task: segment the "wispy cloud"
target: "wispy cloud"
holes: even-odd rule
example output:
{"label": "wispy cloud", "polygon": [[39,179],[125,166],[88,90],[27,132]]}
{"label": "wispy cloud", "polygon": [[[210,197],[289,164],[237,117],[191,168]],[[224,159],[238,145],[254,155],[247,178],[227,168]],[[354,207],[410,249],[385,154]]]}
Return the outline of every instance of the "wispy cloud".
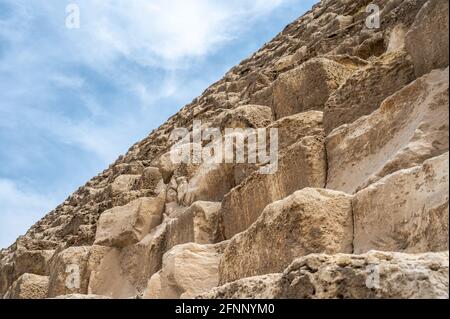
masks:
{"label": "wispy cloud", "polygon": [[0,244],[12,243],[10,239],[17,237],[19,229],[26,230],[41,218],[45,212],[49,211],[58,203],[54,198],[50,198],[44,195],[38,194],[36,192],[22,189],[16,185],[14,181],[4,179],[0,179],[0,202],[2,206],[2,210],[0,214],[1,231],[0,232]]}
{"label": "wispy cloud", "polygon": [[[8,245],[34,221],[86,180],[100,170],[197,95],[232,66],[275,34],[284,25],[307,9],[316,0],[75,0],[71,1],[49,0],[0,0],[0,164],[0,247]],[[69,29],[65,28],[66,6],[70,2],[79,4],[81,17],[81,29]],[[267,33],[256,32],[263,22]]]}

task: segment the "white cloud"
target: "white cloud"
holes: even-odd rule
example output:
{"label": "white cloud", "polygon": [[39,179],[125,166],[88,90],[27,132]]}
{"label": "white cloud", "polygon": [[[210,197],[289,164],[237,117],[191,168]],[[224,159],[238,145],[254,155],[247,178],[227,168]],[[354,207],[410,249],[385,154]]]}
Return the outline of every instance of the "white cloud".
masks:
{"label": "white cloud", "polygon": [[0,247],[6,247],[12,244],[17,237],[20,230],[28,229],[35,222],[45,214],[55,207],[57,201],[49,197],[22,189],[12,181],[7,179],[0,179],[0,222],[1,226],[0,239]]}
{"label": "white cloud", "polygon": [[[80,53],[93,63],[101,65],[108,60],[123,56],[142,65],[157,66],[169,69],[180,67],[182,61],[187,58],[198,57],[209,53],[235,37],[238,32],[252,21],[262,15],[270,13],[273,9],[290,0],[222,0],[218,1],[202,0],[130,0],[126,1],[116,0],[94,0],[84,1],[80,0],[81,16],[81,29],[77,30],[79,36],[75,43]],[[92,47],[96,48],[93,52]]]}

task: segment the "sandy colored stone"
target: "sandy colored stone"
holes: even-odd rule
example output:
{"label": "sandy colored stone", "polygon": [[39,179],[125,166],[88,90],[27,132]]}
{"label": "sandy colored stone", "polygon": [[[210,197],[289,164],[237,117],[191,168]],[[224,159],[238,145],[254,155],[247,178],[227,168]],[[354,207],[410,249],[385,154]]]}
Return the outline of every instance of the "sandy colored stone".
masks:
{"label": "sandy colored stone", "polygon": [[355,225],[355,236],[354,243],[355,253],[363,253],[370,250],[393,251],[402,251],[411,253],[436,252],[449,250],[449,231],[448,227],[449,213],[449,158],[448,153],[426,161],[423,165],[408,169],[399,171],[382,179],[378,182],[359,192],[354,197],[353,206]]}
{"label": "sandy colored stone", "polygon": [[333,256],[321,255],[313,255],[297,260],[284,271],[281,286],[280,297],[290,299],[423,299],[448,299],[448,282],[449,278],[448,261],[448,252],[413,255],[397,253],[372,251],[364,255],[337,255]]}
{"label": "sandy colored stone", "polygon": [[229,239],[236,234],[242,232],[255,222],[267,205],[290,195],[297,190],[307,187],[322,187],[325,185],[326,173],[326,165],[325,152],[322,136],[308,136],[302,138],[295,144],[289,147],[279,159],[278,168],[274,174],[263,175],[258,171],[249,176],[246,180],[227,194],[222,202],[221,217],[221,226],[224,238]]}
{"label": "sandy colored stone", "polygon": [[221,203],[213,202],[204,202],[200,201],[193,204],[190,209],[193,215],[194,242],[200,244],[213,244],[218,236],[218,229],[219,215],[221,207]]}
{"label": "sandy colored stone", "polygon": [[368,115],[379,108],[382,102],[388,97],[401,89],[415,79],[414,68],[410,59],[406,53],[402,51],[394,51],[381,56],[372,63],[355,71],[330,97],[325,106],[324,115],[324,125],[326,133],[329,133],[336,128],[344,124],[349,124],[363,116]]}
{"label": "sandy colored stone", "polygon": [[162,292],[161,281],[161,277],[160,272],[158,272],[151,277],[145,290],[143,294],[143,299],[157,299],[161,298]]}
{"label": "sandy colored stone", "polygon": [[449,140],[448,105],[448,69],[441,71],[434,71],[410,84],[384,101],[379,109],[367,117],[363,117],[349,125],[343,125],[327,137],[328,179],[327,188],[343,191],[351,194],[398,170],[420,165],[425,160],[442,154],[448,151]]}
{"label": "sandy colored stone", "polygon": [[121,258],[121,252],[118,248],[104,247],[96,252],[100,258],[96,261],[90,259],[90,266],[91,268],[88,291],[86,293],[90,295],[101,295],[117,299],[128,298],[137,294],[137,290],[132,284],[127,276],[127,274],[122,271],[120,262]]}
{"label": "sandy colored stone", "polygon": [[96,237],[95,244],[114,247],[125,247],[138,242],[147,235],[150,231],[161,223],[164,206],[164,196],[161,195],[154,198],[140,198],[132,202],[125,206],[116,207],[103,213],[99,220]]}
{"label": "sandy colored stone", "polygon": [[273,120],[272,115],[272,111],[270,107],[261,105],[244,105],[231,110],[226,112],[220,126],[222,130],[229,128],[260,128],[268,126]]}
{"label": "sandy colored stone", "polygon": [[193,211],[189,208],[184,207],[182,212],[177,214],[171,218],[166,221],[166,228],[165,251],[167,251],[178,245],[179,245],[195,241],[194,228],[194,218]]}
{"label": "sandy colored stone", "polygon": [[130,191],[134,188],[140,177],[139,175],[121,175],[116,178],[108,188],[111,195],[112,196],[116,196]]}
{"label": "sandy colored stone", "polygon": [[246,278],[235,281],[213,289],[206,293],[196,296],[197,299],[276,299],[279,295],[279,287],[282,274],[268,274],[270,275],[265,275]]}
{"label": "sandy colored stone", "polygon": [[12,285],[4,297],[4,299],[45,299],[47,296],[49,284],[49,276],[44,276],[36,275],[27,273],[19,277]]}
{"label": "sandy colored stone", "polygon": [[[112,163],[34,225],[10,247],[0,250],[0,297],[5,294],[22,273],[49,274],[50,290],[60,298],[138,298],[148,295],[161,295],[163,254],[182,243],[219,241],[245,231],[258,219],[266,206],[308,186],[324,187],[326,183],[327,157],[330,165],[329,182],[339,189],[348,188],[353,194],[396,172],[421,166],[425,161],[448,152],[448,74],[432,73],[403,89],[413,71],[419,76],[448,63],[448,38],[441,34],[448,29],[448,14],[440,6],[448,7],[447,2],[420,0],[378,0],[382,19],[379,30],[368,29],[365,23],[368,0],[328,0],[319,2],[255,53],[231,69],[218,81]],[[270,274],[231,283],[219,296],[234,298],[295,298],[383,298],[448,297],[448,271],[439,261],[429,263],[430,257],[386,253],[387,257],[328,256],[323,260],[313,256],[297,275]],[[173,163],[170,156],[181,147],[172,135],[175,128],[192,128],[195,120],[201,120],[203,128],[250,128],[261,127],[278,128],[280,135],[280,171],[271,177],[261,177],[254,174],[262,165],[249,164],[206,166],[195,163]],[[448,232],[448,224],[441,220],[449,208],[445,205],[431,210],[442,194],[438,178],[443,170],[420,187],[416,199],[409,195],[391,199],[396,206],[390,207],[398,242],[406,242],[406,249],[435,250],[445,246],[441,234]],[[340,228],[312,218],[308,233],[299,239],[295,230],[285,235],[282,230],[296,221],[281,219],[259,225],[263,230],[273,227],[260,243],[268,242],[270,253],[264,252],[262,244],[255,244],[245,249],[243,269],[253,269],[249,255],[256,259],[256,267],[261,271],[263,262],[280,273],[300,249],[316,251],[325,246],[335,249],[338,242],[330,239]],[[194,264],[206,265],[210,254],[193,254],[186,264],[176,258],[165,281],[177,297],[203,286],[193,274]],[[125,206],[140,198],[156,198],[161,197],[161,225],[143,230]],[[361,259],[384,264],[380,289],[366,289],[360,282],[372,277],[361,264]],[[423,205],[429,218],[422,218],[416,213],[399,228],[397,217],[406,214],[409,201]],[[80,264],[80,289],[66,289],[67,266]],[[389,185],[380,186],[380,207],[387,207],[384,192],[388,188],[394,193],[408,187],[408,183],[395,188]],[[334,131],[325,150],[323,123],[329,121]],[[214,202],[212,215],[203,206],[195,216],[193,210],[199,201]],[[101,216],[114,210],[126,212],[114,217],[106,228]],[[336,102],[336,114],[322,115],[328,100]],[[318,217],[336,212],[318,204]],[[389,232],[391,226],[379,221],[373,229]],[[105,241],[93,246],[98,228]],[[317,229],[333,229],[316,240]],[[224,204],[216,224],[216,210],[222,200]],[[378,215],[376,203],[370,202],[370,208]],[[47,262],[51,250],[57,253]],[[195,143],[186,143],[191,152]],[[218,255],[226,244],[221,243]],[[442,258],[448,263],[448,254]],[[293,218],[303,215],[292,213]],[[401,227],[409,230],[402,234]]]}
{"label": "sandy colored stone", "polygon": [[344,193],[321,189],[305,188],[284,199],[269,205],[255,223],[246,230],[232,238],[221,259],[220,268],[220,280],[221,284],[247,277],[280,272],[296,258],[313,253],[335,253],[352,251],[353,227],[351,201],[352,197]]}
{"label": "sandy colored stone", "polygon": [[162,269],[159,274],[160,286],[160,295],[155,297],[161,299],[166,299],[191,298],[197,295],[205,292],[218,285],[219,281],[218,267],[219,267],[220,254],[215,245],[202,245],[190,243],[189,244],[181,245],[175,247],[164,255]]}
{"label": "sandy colored stone", "polygon": [[17,278],[26,273],[44,276],[47,276],[49,272],[49,262],[54,253],[54,250],[30,250],[20,249],[15,252],[14,269],[14,277]]}
{"label": "sandy colored stone", "polygon": [[138,189],[143,189],[150,190],[158,194],[160,193],[162,188],[164,187],[163,182],[163,177],[159,169],[154,167],[149,167],[145,169],[144,169],[142,174],[138,182]]}
{"label": "sandy colored stone", "polygon": [[333,91],[337,89],[354,70],[354,68],[340,64],[334,61],[323,58],[312,59],[298,67],[283,74],[274,82],[273,93],[273,110],[275,119],[279,119],[294,114],[310,110],[323,110],[326,102]]}
{"label": "sandy colored stone", "polygon": [[83,246],[85,247],[71,247],[59,252],[55,253],[50,262],[50,273],[48,293],[48,297],[52,298],[57,296],[69,294],[86,294],[88,289],[89,279],[89,273],[87,265],[91,247]]}
{"label": "sandy colored stone", "polygon": [[362,255],[355,255],[339,254],[335,255],[315,254],[297,259],[282,273],[246,278],[215,288],[211,291],[196,297],[202,299],[448,299],[448,283],[449,279],[448,258],[448,252],[419,254],[410,254],[372,251]]}
{"label": "sandy colored stone", "polygon": [[422,8],[416,17],[415,21],[406,36],[406,47],[413,60],[417,77],[421,76],[437,68],[446,68],[449,64],[449,38],[448,34],[449,28],[449,0],[429,0]]}
{"label": "sandy colored stone", "polygon": [[292,145],[298,142],[302,138],[308,136],[319,136],[323,135],[323,112],[319,111],[308,111],[281,118],[267,127],[268,130],[273,129],[278,129],[278,137],[279,141],[278,144],[280,152],[284,152]]}

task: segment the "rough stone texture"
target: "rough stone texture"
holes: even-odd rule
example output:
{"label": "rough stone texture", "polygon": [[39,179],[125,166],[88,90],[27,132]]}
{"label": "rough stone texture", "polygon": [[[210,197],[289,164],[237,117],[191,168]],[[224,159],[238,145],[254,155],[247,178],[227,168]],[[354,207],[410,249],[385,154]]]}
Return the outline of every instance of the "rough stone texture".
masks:
{"label": "rough stone texture", "polygon": [[17,278],[26,273],[30,273],[44,276],[48,275],[49,271],[49,262],[54,253],[54,250],[30,250],[20,249],[16,251],[14,265],[14,276]]}
{"label": "rough stone texture", "polygon": [[[236,234],[245,230],[259,217],[265,207],[269,204],[290,195],[297,190],[307,187],[324,187],[326,178],[326,160],[325,149],[323,139],[323,131],[319,128],[314,126],[310,131],[307,130],[297,135],[298,142],[290,146],[282,152],[279,161],[277,171],[273,174],[266,175],[255,172],[251,175],[238,186],[230,191],[225,197],[222,203],[221,218],[221,226],[224,238],[229,239]],[[293,122],[283,121],[287,125]],[[317,123],[313,117],[312,122]]]}
{"label": "rough stone texture", "polygon": [[327,138],[328,172],[327,188],[352,193],[367,186],[385,176],[398,170],[413,167],[432,157],[445,153],[448,149],[449,144],[448,69],[441,71],[434,71],[410,84],[384,101],[379,109],[367,117],[363,117],[351,124],[342,126],[331,133]]}
{"label": "rough stone texture", "polygon": [[297,142],[304,137],[309,136],[319,136],[323,135],[323,112],[319,111],[308,111],[282,118],[268,126],[267,129],[278,129],[279,148],[280,152],[285,152],[289,147]]}
{"label": "rough stone texture", "polygon": [[219,213],[221,208],[221,203],[211,202],[196,202],[191,206],[190,210],[192,211],[193,217],[194,238],[194,242],[200,244],[213,244],[217,238]]}
{"label": "rough stone texture", "polygon": [[243,105],[245,106],[240,106],[235,109],[227,111],[224,115],[223,119],[221,122],[220,126],[222,129],[231,128],[262,128],[267,126],[273,121],[271,108],[267,106],[255,105]]}
{"label": "rough stone texture", "polygon": [[165,251],[166,224],[162,224],[156,228],[142,240],[138,243],[122,249],[112,248],[100,251],[100,257],[97,262],[93,261],[89,284],[89,294],[93,294],[106,296],[114,298],[129,298],[137,295],[145,290],[148,281],[152,275],[161,269],[162,261],[162,257]]}
{"label": "rough stone texture", "polygon": [[125,247],[138,242],[152,229],[161,224],[164,205],[164,198],[160,196],[156,198],[140,198],[125,206],[117,207],[103,213],[100,218],[96,237],[95,244],[100,245],[104,245],[114,247]]}
{"label": "rough stone texture", "polygon": [[421,166],[399,171],[385,178],[356,194],[353,203],[353,209],[355,218],[355,236],[354,243],[355,253],[362,253],[370,250],[395,251],[401,251],[416,253],[433,251],[437,252],[449,250],[449,235],[448,231],[449,211],[449,157],[447,153],[439,157],[428,160]]}
{"label": "rough stone texture", "polygon": [[[382,22],[379,29],[369,29],[366,24],[368,0],[322,0],[254,54],[233,68],[196,98],[102,172],[81,187],[8,248],[0,251],[0,298],[12,289],[13,284],[24,274],[49,276],[49,297],[74,298],[134,298],[160,296],[164,289],[179,298],[206,289],[205,283],[192,274],[192,264],[206,264],[210,254],[192,255],[190,264],[175,262],[169,273],[177,274],[176,279],[163,276],[163,255],[169,251],[179,251],[183,244],[219,242],[232,237],[242,238],[251,233],[267,235],[238,256],[226,257],[232,265],[237,257],[245,260],[232,275],[252,275],[253,264],[243,265],[253,258],[258,274],[280,272],[299,255],[330,249],[331,254],[340,250],[338,237],[345,241],[353,234],[345,222],[324,217],[337,212],[328,208],[330,200],[314,200],[315,211],[297,209],[290,216],[283,207],[273,213],[273,220],[267,215],[260,216],[265,207],[307,187],[324,187],[328,176],[328,187],[361,195],[376,189],[377,202],[366,198],[362,202],[377,215],[386,207],[382,215],[393,219],[392,226],[381,220],[367,224],[375,232],[394,230],[397,250],[436,250],[447,247],[441,236],[448,232],[448,223],[438,223],[448,211],[447,206],[436,206],[444,197],[439,178],[449,178],[441,168],[418,189],[408,188],[423,178],[424,171],[413,177],[401,170],[421,167],[424,162],[448,152],[448,70],[428,71],[448,65],[448,38],[441,34],[448,26],[448,14],[439,7],[448,6],[448,2],[420,0],[375,0],[381,11]],[[431,272],[425,266],[433,255],[412,256],[388,253],[391,263],[381,290],[361,289],[360,280],[365,280],[357,261],[346,267],[341,257],[307,257],[316,268],[301,267],[301,275],[282,276],[281,287],[274,284],[282,274],[246,279],[226,286],[223,297],[304,297],[308,298],[373,297],[440,297],[448,282],[439,263],[430,263]],[[202,122],[202,129],[217,128],[224,134],[227,128],[277,128],[279,132],[279,169],[275,175],[262,175],[258,172],[268,162],[244,164],[173,163],[170,156],[186,147],[190,152],[201,144],[193,138],[194,119]],[[80,265],[80,289],[67,289],[65,284],[71,265]],[[394,218],[408,214],[408,202],[424,206],[424,211],[401,223]],[[390,200],[397,205],[390,208],[385,193],[406,190],[411,192]],[[179,142],[172,134],[175,128],[185,128],[186,141]],[[154,211],[141,210],[136,204],[155,200]],[[292,229],[296,224],[307,228],[307,233],[300,238]],[[383,185],[378,181],[384,177],[396,183]],[[349,256],[352,261],[370,257]],[[258,218],[267,219],[267,226],[258,222]],[[324,138],[331,130],[326,149]],[[216,144],[203,142],[200,146],[209,147]],[[240,135],[228,133],[227,138]],[[318,194],[331,191],[315,190]],[[270,255],[265,249],[271,247]]]}
{"label": "rough stone texture", "polygon": [[87,293],[89,281],[89,275],[87,265],[89,257],[90,247],[71,247],[55,254],[50,262],[50,275],[48,293],[49,298],[67,294],[83,294]]}
{"label": "rough stone texture", "polygon": [[297,68],[287,72],[281,75],[274,84],[273,93],[273,107],[274,115],[276,119],[302,112],[310,110],[323,110],[325,103],[333,91],[337,89],[354,70],[355,68],[322,58],[312,59]]}
{"label": "rough stone texture", "polygon": [[220,248],[213,245],[202,245],[190,243],[191,244],[180,245],[175,247],[164,255],[162,270],[149,280],[149,286],[147,290],[146,297],[150,299],[176,299],[181,298],[188,299],[207,291],[219,284],[219,277],[218,270],[220,258]]}
{"label": "rough stone texture", "polygon": [[42,276],[31,274],[22,274],[12,285],[4,297],[4,299],[45,299],[47,296],[49,284],[49,278],[46,276]]}
{"label": "rough stone texture", "polygon": [[334,129],[344,124],[348,124],[353,122],[364,115],[369,115],[379,107],[383,100],[396,92],[415,79],[414,73],[414,69],[409,57],[402,51],[395,51],[393,52],[384,54],[368,65],[354,72],[339,89],[334,92],[326,103],[324,111],[324,125],[326,133],[330,133]]}
{"label": "rough stone texture", "polygon": [[158,272],[151,277],[145,290],[142,297],[144,299],[159,299],[162,295],[162,290],[161,277],[160,272]]}
{"label": "rough stone texture", "polygon": [[91,295],[100,295],[118,299],[131,297],[137,295],[137,289],[133,286],[128,277],[122,270],[121,263],[121,253],[119,249],[106,247],[106,250],[101,251],[101,258],[98,262],[94,264],[90,276],[89,285],[87,293]]}
{"label": "rough stone texture", "polygon": [[352,197],[340,192],[318,189],[306,188],[283,200],[274,203],[268,206],[257,221],[242,233],[232,238],[221,259],[220,268],[220,282],[225,283],[247,277],[282,271],[295,258],[314,253],[325,253],[352,252],[353,228],[351,201]]}
{"label": "rough stone texture", "polygon": [[270,275],[265,275],[246,278],[235,281],[213,289],[206,293],[196,296],[197,299],[276,299],[279,295],[279,284],[283,274],[268,274]]}
{"label": "rough stone texture", "polygon": [[216,299],[228,298],[233,299],[249,298],[256,299],[397,299],[448,299],[449,264],[448,253],[432,253],[413,255],[372,251],[362,255],[351,255],[341,254],[333,255],[315,254],[295,260],[283,273],[242,279],[214,289],[206,294],[202,294],[197,298]]}
{"label": "rough stone texture", "polygon": [[423,7],[418,14],[414,23],[406,36],[406,46],[409,53],[413,58],[415,69],[417,76],[421,76],[437,68],[446,68],[449,64],[449,38],[448,34],[449,28],[449,1],[445,0],[429,0]]}

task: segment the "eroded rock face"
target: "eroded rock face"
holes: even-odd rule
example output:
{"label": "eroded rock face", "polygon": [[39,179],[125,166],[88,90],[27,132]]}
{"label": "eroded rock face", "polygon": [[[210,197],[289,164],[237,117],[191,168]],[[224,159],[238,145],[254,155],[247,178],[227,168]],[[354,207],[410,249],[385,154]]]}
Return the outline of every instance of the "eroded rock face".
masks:
{"label": "eroded rock face", "polygon": [[[323,187],[326,179],[326,159],[323,138],[323,131],[321,127],[321,114],[313,113],[311,117],[309,112],[294,118],[281,120],[271,126],[277,127],[281,133],[280,138],[282,145],[286,145],[279,158],[278,168],[274,174],[263,175],[259,172],[255,172],[225,196],[222,202],[221,218],[223,237],[229,239],[236,234],[245,230],[257,219],[268,204],[290,195],[297,190],[307,187]],[[298,126],[299,123],[303,129],[297,131],[297,135],[290,138],[288,132]],[[291,142],[295,143],[287,147]]]}
{"label": "eroded rock face", "polygon": [[206,293],[196,296],[199,299],[276,299],[279,295],[279,284],[283,274],[270,274],[259,276],[246,278],[235,281],[213,289]]}
{"label": "eroded rock face", "polygon": [[54,297],[69,294],[83,294],[87,293],[89,281],[89,274],[87,266],[91,247],[84,246],[86,247],[71,247],[55,254],[50,262],[50,275],[48,291],[48,297]]}
{"label": "eroded rock face", "polygon": [[414,23],[406,36],[406,46],[410,55],[412,56],[417,76],[421,76],[435,69],[448,67],[449,63],[449,39],[448,35],[449,25],[449,2],[445,0],[429,0],[420,11],[417,16]]}
{"label": "eroded rock face", "polygon": [[343,191],[351,194],[392,173],[398,170],[412,167],[421,164],[425,160],[439,155],[448,151],[449,140],[448,105],[448,69],[440,71],[436,70],[410,84],[384,101],[379,109],[367,117],[363,117],[351,124],[342,126],[331,133],[327,138],[328,172],[327,188]]}
{"label": "eroded rock face", "polygon": [[[322,0],[253,55],[238,65],[143,140],[137,143],[107,169],[92,179],[36,224],[10,247],[0,251],[0,297],[83,299],[118,298],[191,298],[200,294],[203,298],[448,298],[448,253],[437,252],[448,249],[448,133],[448,58],[448,2],[429,0],[376,0],[383,19],[379,29],[371,29],[366,25],[368,0]],[[268,162],[222,163],[172,161],[172,157],[186,148],[191,155],[199,147],[209,148],[216,145],[213,141],[177,140],[172,133],[182,127],[184,137],[195,137],[194,128],[200,120],[202,129],[215,128],[233,142],[223,148],[230,155],[250,129],[278,129],[278,167],[268,175],[261,174]],[[366,252],[371,249],[429,253],[413,255],[390,252]],[[367,253],[363,255],[332,255],[340,252]],[[246,158],[250,154],[248,145],[243,152]]]}
{"label": "eroded rock face", "polygon": [[298,298],[325,299],[329,298],[348,299],[371,299],[375,298],[390,299],[413,299],[448,298],[448,253],[432,253],[421,255],[411,255],[396,253],[383,253],[374,251],[364,255],[338,255],[334,256],[318,255],[313,255],[295,261],[283,274],[281,294],[284,298]]}
{"label": "eroded rock face", "polygon": [[225,113],[223,118],[220,124],[221,129],[232,128],[262,128],[267,126],[273,121],[272,112],[271,108],[267,106],[261,105],[244,105],[236,108],[237,109],[230,110]]}
{"label": "eroded rock face", "polygon": [[42,276],[31,274],[22,274],[12,285],[4,297],[4,299],[45,299],[47,296],[49,284],[49,278],[46,276]]}
{"label": "eroded rock face", "polygon": [[449,275],[448,264],[448,252],[442,253],[412,254],[392,253],[372,251],[362,255],[354,255],[340,254],[334,255],[314,254],[296,260],[282,273],[242,279],[211,290],[211,292],[198,296],[198,298],[215,299],[229,298],[234,299],[248,298],[265,299],[374,299],[448,299],[448,288]]}
{"label": "eroded rock face", "polygon": [[287,72],[281,75],[274,84],[273,91],[273,105],[274,115],[276,119],[302,112],[310,110],[323,110],[325,103],[333,91],[337,89],[354,70],[355,68],[351,66],[341,64],[334,61],[323,58],[312,59],[297,68]]}
{"label": "eroded rock face", "polygon": [[208,245],[191,244],[180,245],[175,247],[164,255],[162,270],[151,278],[146,292],[144,296],[150,299],[166,299],[191,298],[197,295],[208,291],[219,284],[219,274],[218,270],[221,253],[222,250],[220,246]]}
{"label": "eroded rock face", "polygon": [[220,280],[222,284],[243,278],[282,271],[293,259],[313,253],[324,253],[352,252],[353,227],[351,201],[352,197],[343,193],[328,190],[308,188],[297,192],[283,200],[273,203],[267,207],[257,221],[244,232],[233,237],[226,249],[220,263]]}
{"label": "eroded rock face", "polygon": [[380,107],[383,100],[396,92],[415,79],[414,72],[414,68],[410,59],[404,51],[395,51],[383,55],[370,64],[357,70],[347,79],[343,85],[332,94],[326,103],[324,111],[324,125],[326,133],[329,133],[336,128],[344,124],[349,124],[363,116],[368,115]]}
{"label": "eroded rock face", "polygon": [[370,250],[395,251],[403,251],[413,253],[433,251],[445,251],[449,249],[448,216],[449,204],[449,158],[448,153],[426,161],[423,165],[408,169],[399,171],[386,177],[355,195],[353,203],[353,209],[355,218],[355,234],[354,245],[355,253],[362,253]]}
{"label": "eroded rock face", "polygon": [[113,247],[125,247],[138,242],[154,228],[161,223],[164,206],[164,196],[153,198],[140,198],[125,206],[117,207],[103,213],[100,218],[96,237],[95,244]]}

